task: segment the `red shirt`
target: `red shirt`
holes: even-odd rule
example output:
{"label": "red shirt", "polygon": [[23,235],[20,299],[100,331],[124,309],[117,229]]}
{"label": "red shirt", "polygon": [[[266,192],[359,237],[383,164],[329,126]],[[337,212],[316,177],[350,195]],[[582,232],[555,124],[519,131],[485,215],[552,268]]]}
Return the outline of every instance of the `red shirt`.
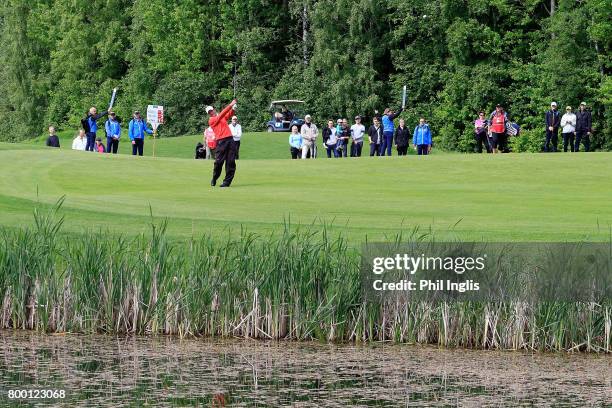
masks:
{"label": "red shirt", "polygon": [[209,126],[212,128],[217,141],[228,137],[232,137],[232,133],[228,125],[228,121],[234,113],[232,106],[237,102],[234,100],[228,105],[218,114],[209,118]]}
{"label": "red shirt", "polygon": [[491,132],[496,133],[504,133],[505,131],[505,115],[502,111],[502,113],[495,113],[494,117],[492,119]]}

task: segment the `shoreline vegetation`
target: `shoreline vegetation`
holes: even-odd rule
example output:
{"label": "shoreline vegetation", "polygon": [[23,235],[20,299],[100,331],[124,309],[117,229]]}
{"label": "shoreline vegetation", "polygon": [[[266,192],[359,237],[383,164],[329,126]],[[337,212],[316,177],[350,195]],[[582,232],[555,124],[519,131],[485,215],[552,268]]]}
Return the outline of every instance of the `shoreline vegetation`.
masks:
{"label": "shoreline vegetation", "polygon": [[[254,234],[244,230],[238,236],[223,238],[206,235],[178,242],[166,236],[166,221],[152,221],[150,233],[131,238],[98,232],[79,235],[77,240],[60,233],[64,219],[58,215],[63,199],[50,211],[34,210],[34,226],[18,230],[0,227],[0,329],[24,329],[50,333],[91,333],[252,338],[274,340],[316,340],[332,342],[386,342],[432,344],[453,348],[611,352],[612,304],[608,298],[603,303],[563,302],[544,302],[531,304],[523,302],[373,303],[362,300],[359,272],[360,253],[340,235],[331,236],[326,229],[301,229],[286,225],[282,232],[268,236]],[[396,241],[428,239],[414,230],[408,237],[397,234]]]}

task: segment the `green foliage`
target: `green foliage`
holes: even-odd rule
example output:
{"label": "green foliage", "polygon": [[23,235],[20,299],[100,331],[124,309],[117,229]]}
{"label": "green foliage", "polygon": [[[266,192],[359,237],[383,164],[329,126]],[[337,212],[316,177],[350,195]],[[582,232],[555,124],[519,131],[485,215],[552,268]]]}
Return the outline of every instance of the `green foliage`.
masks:
{"label": "green foliage", "polygon": [[240,101],[240,118],[245,129],[263,130],[271,98],[299,98],[305,100],[307,109],[319,123],[330,117],[371,116],[375,110],[399,106],[402,85],[408,88],[408,108],[403,115],[411,125],[422,115],[431,122],[437,146],[449,150],[471,151],[469,125],[479,109],[491,110],[496,103],[504,103],[512,119],[526,129],[543,129],[543,115],[552,100],[575,107],[583,100],[587,101],[594,117],[593,146],[598,149],[611,149],[612,121],[610,114],[611,29],[609,0],[559,1],[553,14],[548,3],[534,0],[444,0],[436,2],[413,0],[394,2],[370,0],[185,0],[54,0],[5,0],[0,7],[0,30],[3,40],[0,70],[0,140],[16,140],[34,137],[51,124],[75,128],[90,105],[105,110],[112,88],[119,87],[120,92],[115,109],[122,118],[149,104],[166,105],[168,123],[159,131],[171,135],[201,132],[206,119],[202,109],[206,104],[223,105],[236,96]]}
{"label": "green foliage", "polygon": [[509,139],[509,143],[510,147],[513,152],[525,152],[536,153],[542,151],[544,140],[544,130],[534,129],[532,130],[522,130],[518,136],[512,137]]}

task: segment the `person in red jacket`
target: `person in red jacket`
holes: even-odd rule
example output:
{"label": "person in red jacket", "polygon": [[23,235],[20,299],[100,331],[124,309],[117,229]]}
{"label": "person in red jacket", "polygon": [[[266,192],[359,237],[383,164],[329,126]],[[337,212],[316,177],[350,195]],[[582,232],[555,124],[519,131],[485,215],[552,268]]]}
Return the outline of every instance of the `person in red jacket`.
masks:
{"label": "person in red jacket", "polygon": [[236,169],[236,143],[234,142],[232,133],[227,123],[230,118],[234,115],[236,107],[236,98],[219,113],[211,106],[206,106],[206,112],[209,116],[208,122],[214,133],[217,142],[215,163],[214,161],[213,176],[211,182],[211,186],[215,186],[218,178],[220,177],[223,165],[225,164],[225,177],[220,187],[229,187],[234,177]]}

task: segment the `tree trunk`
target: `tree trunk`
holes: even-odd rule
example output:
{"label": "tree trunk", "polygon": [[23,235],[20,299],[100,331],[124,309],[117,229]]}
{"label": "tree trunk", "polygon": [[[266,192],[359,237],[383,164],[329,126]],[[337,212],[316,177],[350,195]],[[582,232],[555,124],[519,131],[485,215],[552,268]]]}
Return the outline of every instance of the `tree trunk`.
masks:
{"label": "tree trunk", "polygon": [[308,12],[307,1],[304,1],[302,13],[302,35],[303,57],[303,64],[306,65],[308,64]]}

